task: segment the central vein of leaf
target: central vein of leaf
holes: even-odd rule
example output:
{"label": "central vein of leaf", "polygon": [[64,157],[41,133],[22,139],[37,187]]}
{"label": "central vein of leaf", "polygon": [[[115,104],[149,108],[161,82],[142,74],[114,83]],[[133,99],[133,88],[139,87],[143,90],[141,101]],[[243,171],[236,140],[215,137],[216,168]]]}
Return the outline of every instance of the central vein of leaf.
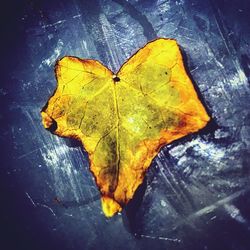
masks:
{"label": "central vein of leaf", "polygon": [[116,84],[114,83],[113,85],[114,101],[115,110],[117,119],[116,130],[116,166],[116,172],[115,170],[116,176],[116,185],[118,185],[119,174],[120,156],[120,142],[119,138],[120,128],[120,118],[119,109],[117,93]]}

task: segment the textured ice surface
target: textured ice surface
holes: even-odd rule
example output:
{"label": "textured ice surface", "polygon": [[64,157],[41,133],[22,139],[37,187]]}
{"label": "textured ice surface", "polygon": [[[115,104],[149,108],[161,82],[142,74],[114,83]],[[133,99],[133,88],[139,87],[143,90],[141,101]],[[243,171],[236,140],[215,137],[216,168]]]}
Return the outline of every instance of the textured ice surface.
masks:
{"label": "textured ice surface", "polygon": [[[6,76],[0,90],[1,101],[5,107],[1,112],[1,137],[4,163],[1,172],[6,210],[10,215],[5,217],[5,222],[10,226],[4,231],[16,238],[25,246],[33,246],[33,249],[56,247],[63,249],[220,249],[249,249],[249,212],[250,203],[249,192],[250,144],[249,99],[250,56],[249,43],[250,35],[248,22],[249,4],[245,1],[191,1],[185,0],[169,1],[136,1],[114,0],[68,1],[25,2],[17,13],[13,26],[14,30],[9,37],[12,47],[5,62]],[[53,70],[55,60],[66,55],[97,59],[116,72],[123,62],[148,41],[157,37],[168,37],[176,39],[183,49],[186,65],[207,109],[214,120],[205,130],[165,147],[155,159],[145,181],[133,201],[122,214],[108,220],[102,215],[98,191],[88,168],[87,155],[81,147],[72,142],[52,135],[42,128],[40,110],[57,85]],[[29,237],[33,238],[35,242],[29,241]]]}

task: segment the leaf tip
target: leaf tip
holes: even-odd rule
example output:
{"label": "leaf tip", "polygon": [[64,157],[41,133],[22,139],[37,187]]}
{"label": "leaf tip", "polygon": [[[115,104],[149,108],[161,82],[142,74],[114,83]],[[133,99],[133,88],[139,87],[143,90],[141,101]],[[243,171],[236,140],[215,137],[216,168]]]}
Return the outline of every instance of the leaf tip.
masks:
{"label": "leaf tip", "polygon": [[102,209],[106,217],[110,218],[110,217],[114,216],[114,215],[122,210],[121,206],[113,199],[109,197],[105,196],[102,196],[101,200],[102,202]]}

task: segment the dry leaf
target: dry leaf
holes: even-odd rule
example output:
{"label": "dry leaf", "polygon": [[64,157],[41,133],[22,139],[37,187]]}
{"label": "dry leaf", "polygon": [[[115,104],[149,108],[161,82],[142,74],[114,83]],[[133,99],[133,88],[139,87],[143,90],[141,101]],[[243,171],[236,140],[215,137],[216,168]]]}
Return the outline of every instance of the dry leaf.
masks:
{"label": "dry leaf", "polygon": [[55,68],[58,85],[55,92],[43,109],[41,113],[43,120],[44,127],[53,131],[56,135],[78,139],[83,145],[89,155],[90,169],[94,176],[101,193],[103,210],[106,216],[110,217],[123,208],[133,196],[137,188],[142,182],[146,171],[162,146],[197,131],[205,126],[210,118],[202,105],[190,80],[184,69],[182,57],[178,46],[175,40],[161,38],[149,43],[129,59],[120,69],[116,75],[96,60],[84,59],[73,57],[65,57],[58,61]]}

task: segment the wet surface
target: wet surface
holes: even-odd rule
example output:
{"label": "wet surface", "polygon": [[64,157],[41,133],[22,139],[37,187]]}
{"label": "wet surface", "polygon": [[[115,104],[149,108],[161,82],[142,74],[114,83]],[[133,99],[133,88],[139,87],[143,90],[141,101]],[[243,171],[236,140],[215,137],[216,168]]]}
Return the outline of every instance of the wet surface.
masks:
{"label": "wet surface", "polygon": [[[93,249],[249,249],[250,243],[250,193],[249,186],[250,150],[249,81],[250,77],[249,14],[250,5],[245,1],[125,1],[121,0],[107,1],[79,1],[29,1],[22,3],[10,3],[3,11],[1,28],[4,35],[1,68],[3,72],[0,91],[1,114],[0,119],[2,164],[0,169],[1,211],[1,244],[7,249]],[[213,120],[204,130],[164,147],[154,161],[143,184],[139,189],[134,200],[129,204],[122,214],[107,220],[101,210],[98,190],[88,169],[88,158],[83,148],[75,142],[54,136],[44,129],[41,123],[40,111],[55,88],[56,84],[53,67],[56,60],[66,55],[97,59],[116,72],[124,62],[129,57],[147,42],[158,37],[175,38],[181,46],[187,67],[202,100]]]}

